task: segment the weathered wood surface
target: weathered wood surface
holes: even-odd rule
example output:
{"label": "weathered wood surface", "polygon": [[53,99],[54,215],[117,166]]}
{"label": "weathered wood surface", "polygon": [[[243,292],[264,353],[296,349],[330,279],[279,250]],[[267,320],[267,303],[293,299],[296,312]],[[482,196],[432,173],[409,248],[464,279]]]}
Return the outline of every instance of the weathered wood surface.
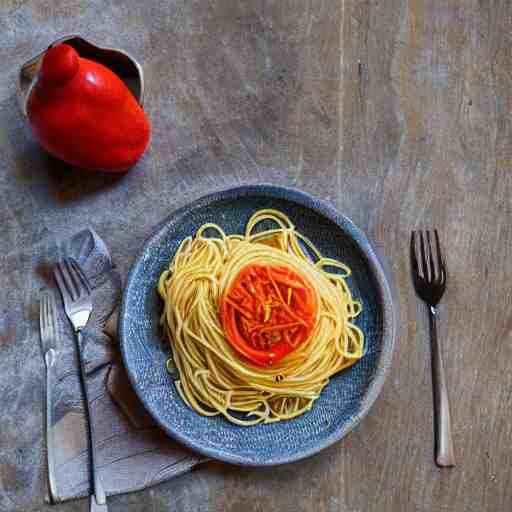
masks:
{"label": "weathered wood surface", "polygon": [[[151,229],[168,211],[212,190],[236,184],[263,181],[294,186],[327,199],[356,222],[380,245],[389,264],[400,309],[400,332],[392,372],[371,414],[346,439],[310,460],[270,470],[243,469],[214,463],[151,490],[111,499],[110,511],[313,511],[317,512],[418,511],[482,512],[512,510],[512,119],[512,3],[508,0],[262,1],[220,0],[183,2],[3,0],[0,7],[0,222],[2,310],[0,324],[0,509],[7,511],[87,511],[85,500],[52,508],[42,506],[43,473],[41,395],[43,374],[39,348],[28,343],[25,324],[35,315],[29,309],[35,297],[24,296],[24,310],[12,311],[8,305],[23,293],[34,272],[30,249],[91,223],[106,240],[123,272],[127,270],[135,251]],[[142,60],[147,78],[147,109],[153,124],[152,150],[129,175],[119,181],[72,171],[45,155],[35,144],[15,105],[16,66],[59,36],[72,31],[129,51]],[[458,466],[452,470],[437,470],[432,461],[431,389],[426,318],[410,284],[407,249],[410,230],[423,226],[439,227],[449,267],[448,291],[442,307],[441,335],[450,392]]]}

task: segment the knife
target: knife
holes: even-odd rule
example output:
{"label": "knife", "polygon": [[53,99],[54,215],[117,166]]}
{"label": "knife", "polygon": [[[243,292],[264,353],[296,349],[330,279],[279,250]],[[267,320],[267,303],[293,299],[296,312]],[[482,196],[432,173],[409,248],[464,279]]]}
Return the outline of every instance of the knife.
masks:
{"label": "knife", "polygon": [[48,478],[50,497],[50,501],[54,502],[58,495],[57,492],[55,466],[55,457],[53,433],[52,403],[53,371],[56,358],[56,352],[55,350],[58,330],[57,325],[57,314],[55,298],[53,294],[48,290],[44,290],[41,294],[40,299],[40,335],[41,347],[44,358],[46,370],[46,426],[45,433],[46,437]]}

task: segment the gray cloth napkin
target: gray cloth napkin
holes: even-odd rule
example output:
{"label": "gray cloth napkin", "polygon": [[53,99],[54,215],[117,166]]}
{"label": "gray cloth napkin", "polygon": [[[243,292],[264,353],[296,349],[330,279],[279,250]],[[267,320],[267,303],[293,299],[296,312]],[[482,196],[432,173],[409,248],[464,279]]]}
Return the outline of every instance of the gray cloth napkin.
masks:
{"label": "gray cloth napkin", "polygon": [[[92,419],[95,427],[99,471],[106,493],[110,495],[139,490],[183,473],[205,460],[171,440],[157,426],[142,406],[131,387],[121,361],[117,340],[117,313],[122,289],[120,276],[116,271],[107,248],[99,236],[90,228],[78,233],[60,246],[60,256],[72,256],[81,264],[92,286],[93,312],[84,333],[84,350],[87,372],[87,383],[90,395]],[[90,490],[86,426],[78,374],[78,363],[72,329],[63,309],[59,293],[55,290],[60,318],[57,345],[57,358],[54,370],[55,383],[52,395],[56,459],[57,495],[52,498],[58,502],[88,495]],[[53,265],[54,261],[47,261],[46,265]]]}

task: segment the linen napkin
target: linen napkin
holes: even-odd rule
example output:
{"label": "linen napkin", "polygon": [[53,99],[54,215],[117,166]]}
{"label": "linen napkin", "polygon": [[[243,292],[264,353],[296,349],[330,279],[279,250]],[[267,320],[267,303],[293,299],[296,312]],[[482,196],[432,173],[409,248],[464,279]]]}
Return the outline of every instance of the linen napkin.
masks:
{"label": "linen napkin", "polygon": [[[92,229],[85,229],[60,245],[60,257],[71,256],[79,262],[88,278],[92,288],[93,313],[84,331],[84,351],[92,418],[95,428],[99,473],[106,493],[110,495],[139,490],[184,473],[205,460],[172,440],[156,425],[136,396],[129,382],[121,361],[117,339],[117,312],[122,290],[121,279],[113,264],[107,246]],[[59,336],[57,342],[57,358],[54,369],[53,406],[54,444],[56,452],[56,471],[57,489],[52,501],[59,502],[88,495],[90,491],[87,433],[78,373],[78,362],[72,328],[65,314],[58,290],[54,289],[59,309]],[[51,267],[56,261],[45,261],[44,265]]]}

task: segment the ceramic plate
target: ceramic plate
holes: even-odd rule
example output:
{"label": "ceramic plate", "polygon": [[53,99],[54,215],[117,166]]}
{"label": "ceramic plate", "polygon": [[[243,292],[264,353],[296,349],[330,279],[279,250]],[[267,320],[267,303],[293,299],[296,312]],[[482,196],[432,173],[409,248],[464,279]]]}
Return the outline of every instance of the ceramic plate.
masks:
{"label": "ceramic plate", "polygon": [[[310,456],[342,438],[363,418],[378,396],[391,362],[395,332],[395,313],[389,286],[381,265],[365,235],[347,218],[322,201],[298,191],[265,185],[235,188],[206,196],[174,212],[157,227],[138,255],[130,272],[124,293],[119,326],[123,359],[131,382],[142,403],[164,431],[181,443],[206,456],[232,463],[255,466],[283,464]],[[242,233],[248,218],[260,208],[274,208],[285,212],[300,231],[312,240],[325,256],[341,260],[351,267],[353,274],[349,280],[353,295],[362,302],[363,311],[356,321],[366,336],[366,354],[355,365],[333,377],[309,412],[297,418],[272,424],[241,427],[230,423],[220,416],[204,417],[192,410],[181,400],[165,367],[170,351],[162,342],[158,322],[161,306],[156,290],[157,278],[167,266],[181,241],[207,222],[216,222],[228,233]]]}

